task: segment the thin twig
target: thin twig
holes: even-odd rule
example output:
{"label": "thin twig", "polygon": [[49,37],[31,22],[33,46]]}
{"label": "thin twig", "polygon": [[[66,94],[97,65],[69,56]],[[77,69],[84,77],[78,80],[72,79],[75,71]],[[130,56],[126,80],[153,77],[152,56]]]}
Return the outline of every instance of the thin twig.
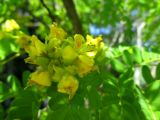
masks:
{"label": "thin twig", "polygon": [[12,56],[7,59],[2,61],[1,64],[2,65],[6,64],[7,63],[20,56],[21,55],[23,54],[21,53],[16,53],[16,54]]}

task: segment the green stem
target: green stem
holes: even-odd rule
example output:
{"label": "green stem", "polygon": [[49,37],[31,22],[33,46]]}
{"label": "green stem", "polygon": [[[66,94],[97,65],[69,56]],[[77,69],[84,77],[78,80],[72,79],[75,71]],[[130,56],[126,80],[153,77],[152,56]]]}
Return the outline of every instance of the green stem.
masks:
{"label": "green stem", "polygon": [[1,63],[1,65],[3,65],[13,60],[23,54],[25,53],[23,52],[19,53],[17,53],[9,58],[5,60],[4,59]]}

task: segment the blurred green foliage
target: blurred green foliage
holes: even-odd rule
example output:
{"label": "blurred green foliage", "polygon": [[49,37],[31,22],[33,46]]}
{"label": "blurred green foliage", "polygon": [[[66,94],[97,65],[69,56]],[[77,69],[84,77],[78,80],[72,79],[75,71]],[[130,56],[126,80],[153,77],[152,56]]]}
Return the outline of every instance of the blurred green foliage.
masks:
{"label": "blurred green foliage", "polygon": [[[158,0],[100,0],[68,0],[70,7],[75,7],[75,11],[70,12],[65,6],[65,0],[0,0],[0,83],[0,119],[12,120],[16,119],[25,120],[35,119],[46,120],[160,120],[160,91],[160,63],[159,65],[160,57],[160,39],[159,31],[160,29],[160,1]],[[50,87],[44,89],[40,87],[34,86],[26,87],[30,73],[35,70],[34,66],[25,64],[23,60],[27,56],[16,42],[16,40],[20,35],[25,34],[29,35],[36,34],[43,42],[49,31],[49,27],[53,22],[57,22],[59,26],[65,29],[70,36],[81,31],[75,31],[75,26],[82,26],[84,32],[80,32],[85,36],[91,33],[102,34],[105,44],[106,49],[97,55],[96,64],[99,68],[99,71],[90,73],[79,80],[79,88],[72,100],[69,100],[67,95],[57,92],[56,82]],[[12,21],[13,19],[16,23],[15,23],[5,25],[7,20]],[[145,26],[140,30],[142,23]],[[93,30],[91,30],[91,26],[95,26]],[[100,31],[100,28],[103,28],[104,32]],[[3,27],[8,25],[7,30]],[[74,22],[79,18],[79,22]],[[15,27],[16,24],[20,27]],[[72,1],[74,4],[70,4]]]}

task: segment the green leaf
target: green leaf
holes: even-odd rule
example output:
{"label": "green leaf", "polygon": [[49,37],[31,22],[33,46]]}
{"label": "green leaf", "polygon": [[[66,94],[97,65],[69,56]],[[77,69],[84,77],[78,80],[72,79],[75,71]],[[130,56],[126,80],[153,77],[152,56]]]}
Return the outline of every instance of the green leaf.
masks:
{"label": "green leaf", "polygon": [[101,112],[100,113],[100,120],[141,120],[138,115],[136,110],[133,106],[132,104],[126,103],[122,103],[122,105],[114,104],[108,105],[107,107],[103,108]]}
{"label": "green leaf", "polygon": [[102,80],[99,73],[97,72],[93,72],[88,74],[82,78],[78,78],[80,79],[80,87],[81,89],[85,89],[88,87],[86,86],[91,86],[95,87],[100,84]]}
{"label": "green leaf", "polygon": [[145,96],[149,102],[149,104],[153,107],[151,108],[155,111],[160,111],[160,103],[159,105],[160,97],[160,80],[157,80],[148,85],[145,89]]}
{"label": "green leaf", "polygon": [[27,90],[23,90],[19,91],[18,95],[14,101],[13,100],[12,106],[27,106],[25,105],[29,106],[33,103],[31,102],[37,102],[37,106],[38,104],[37,100],[38,102],[38,93],[35,92],[29,89],[25,89]]}
{"label": "green leaf", "polygon": [[72,106],[68,105],[65,105],[63,108],[57,109],[49,113],[47,120],[89,120],[89,117],[90,115],[87,109],[81,107],[79,108]]}
{"label": "green leaf", "polygon": [[118,106],[114,104],[110,105],[108,105],[108,107],[103,108],[100,113],[100,120],[121,120],[120,111],[120,106]]}
{"label": "green leaf", "polygon": [[4,60],[6,57],[7,56],[12,53],[14,52],[18,52],[19,50],[19,48],[13,39],[2,39],[4,40],[0,40],[0,60]]}
{"label": "green leaf", "polygon": [[69,101],[68,96],[67,94],[59,93],[57,90],[57,86],[56,85],[52,85],[52,86],[48,88],[47,92],[48,96],[52,97],[51,98],[49,101],[48,106],[49,104],[50,109],[54,111],[54,110],[63,108],[63,107],[67,105]]}
{"label": "green leaf", "polygon": [[111,93],[109,93],[102,98],[102,102],[103,108],[106,106],[113,104],[118,104],[119,102],[119,96],[117,96],[117,94],[112,93],[114,94]]}
{"label": "green leaf", "polygon": [[123,54],[122,55],[123,60],[127,65],[131,66],[133,64],[133,60],[132,56],[129,52],[128,50],[124,50]]}
{"label": "green leaf", "polygon": [[[65,120],[65,119],[67,115],[67,113],[69,110],[68,111],[68,106],[63,106],[63,108],[55,110],[55,111],[49,113],[48,118],[47,116],[47,120]],[[70,118],[69,118],[70,120],[72,119]]]}
{"label": "green leaf", "polygon": [[49,106],[51,109],[52,110],[60,109],[64,107],[68,104],[68,96],[65,95],[60,93],[54,93],[57,94],[53,97],[52,95],[52,97],[49,101]]}
{"label": "green leaf", "polygon": [[4,118],[4,111],[2,105],[0,105],[0,119],[3,120]]}
{"label": "green leaf", "polygon": [[160,80],[160,62],[157,66],[156,71],[156,80]]}
{"label": "green leaf", "polygon": [[9,91],[6,85],[5,83],[4,85],[4,83],[0,81],[0,102],[4,101],[9,98],[13,97],[15,95],[10,91]]}
{"label": "green leaf", "polygon": [[21,89],[22,89],[20,82],[17,78],[17,77],[13,75],[9,75],[7,79],[8,83],[9,81],[11,91],[14,92],[16,92],[20,90]]}
{"label": "green leaf", "polygon": [[143,50],[142,53],[143,61],[148,62],[152,59],[151,57],[151,53],[145,50]]}
{"label": "green leaf", "polygon": [[96,88],[91,88],[88,92],[86,96],[87,100],[88,98],[89,106],[90,109],[95,109],[95,110],[100,108],[101,102],[101,97],[99,93],[98,92],[98,87]]}
{"label": "green leaf", "polygon": [[125,68],[125,65],[119,60],[115,59],[114,58],[111,62],[112,65],[115,70],[119,72],[123,72]]}
{"label": "green leaf", "polygon": [[[75,99],[76,101],[77,99],[77,101],[80,105],[85,103],[82,102],[84,102],[84,98],[87,98],[89,102],[89,106],[90,105],[89,107],[92,109],[96,109],[100,107],[100,102],[101,104],[100,97],[100,96],[98,92],[98,89],[103,79],[101,78],[101,74],[96,72],[92,72],[94,73],[91,73],[87,75],[80,79],[80,85],[78,90],[76,94],[79,94],[74,97],[78,97],[74,99],[73,97],[73,102],[76,103]],[[79,97],[79,101],[78,99]],[[78,105],[77,103],[76,105]]]}
{"label": "green leaf", "polygon": [[25,106],[21,107],[17,106],[19,107],[15,107],[9,110],[9,113],[7,117],[7,120],[19,119],[24,120],[29,120],[33,119],[32,111],[32,107],[30,106]]}
{"label": "green leaf", "polygon": [[0,80],[0,98],[1,100],[3,93],[4,95],[5,90],[4,92],[4,85]]}
{"label": "green leaf", "polygon": [[80,107],[84,106],[84,94],[82,90],[78,90],[75,95],[70,101],[70,104],[74,106]]}
{"label": "green leaf", "polygon": [[142,62],[142,53],[140,49],[141,48],[139,48],[135,46],[134,48],[133,46],[133,57],[135,61],[135,62],[140,63]]}
{"label": "green leaf", "polygon": [[120,75],[120,79],[119,80],[120,84],[125,84],[130,81],[130,80],[133,76],[133,70],[131,66],[130,68],[126,70],[123,74]]}
{"label": "green leaf", "polygon": [[27,86],[28,80],[30,73],[30,71],[24,71],[22,75],[23,85],[26,86]]}
{"label": "green leaf", "polygon": [[142,73],[143,77],[145,80],[147,84],[149,84],[153,82],[154,80],[154,79],[151,74],[151,72],[148,66],[144,65],[142,68]]}
{"label": "green leaf", "polygon": [[158,120],[156,117],[151,105],[147,100],[144,95],[143,95],[141,90],[137,88],[136,89],[135,93],[137,94],[137,99],[139,104],[141,108],[141,110],[143,113],[145,117],[145,119],[143,120]]}
{"label": "green leaf", "polygon": [[30,90],[27,89],[25,90],[20,91],[18,95],[14,100],[12,103],[8,113],[7,120],[18,119],[26,120],[29,119],[37,119],[38,111],[39,107],[38,96],[37,98],[37,93],[34,92]]}

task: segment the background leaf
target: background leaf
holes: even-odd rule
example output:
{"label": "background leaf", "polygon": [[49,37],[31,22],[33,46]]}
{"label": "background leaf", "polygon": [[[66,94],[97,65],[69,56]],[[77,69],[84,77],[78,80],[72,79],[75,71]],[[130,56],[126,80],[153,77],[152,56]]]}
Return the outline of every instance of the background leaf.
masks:
{"label": "background leaf", "polygon": [[154,80],[154,79],[151,74],[151,72],[148,66],[144,65],[142,68],[142,73],[143,77],[145,80],[147,84],[149,84],[153,82]]}

